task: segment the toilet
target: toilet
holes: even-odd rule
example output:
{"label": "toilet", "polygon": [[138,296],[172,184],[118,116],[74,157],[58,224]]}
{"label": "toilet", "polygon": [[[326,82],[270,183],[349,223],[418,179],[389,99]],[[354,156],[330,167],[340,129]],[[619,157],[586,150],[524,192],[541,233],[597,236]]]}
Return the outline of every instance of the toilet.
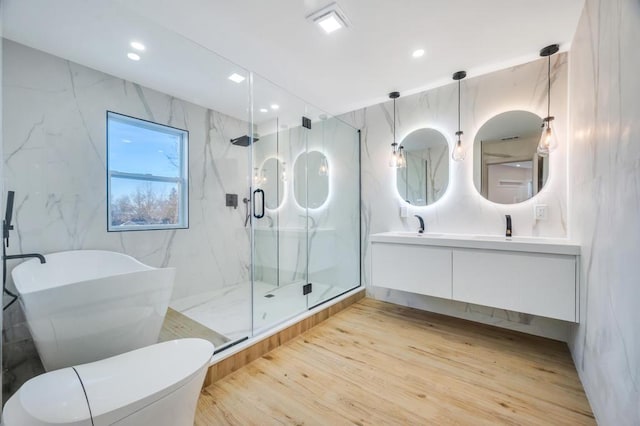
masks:
{"label": "toilet", "polygon": [[2,421],[3,426],[83,426],[124,425],[193,426],[197,401],[214,348],[210,342],[202,339],[189,338],[170,341],[156,344],[99,361],[61,369],[46,373],[27,381],[7,402],[3,410]]}

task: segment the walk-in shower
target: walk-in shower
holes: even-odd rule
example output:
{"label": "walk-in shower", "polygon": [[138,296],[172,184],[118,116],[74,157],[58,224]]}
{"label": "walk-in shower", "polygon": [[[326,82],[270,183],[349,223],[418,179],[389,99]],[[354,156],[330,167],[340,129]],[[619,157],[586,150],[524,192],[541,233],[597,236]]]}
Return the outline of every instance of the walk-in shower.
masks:
{"label": "walk-in shower", "polygon": [[[253,76],[253,130],[259,137],[242,136],[231,140],[234,150],[247,156],[247,185],[239,197],[243,198],[242,212],[250,250],[249,274],[246,279],[217,289],[174,300],[171,307],[191,319],[207,326],[223,336],[228,344],[255,335],[358,286],[360,281],[359,192],[359,155],[360,143],[358,131],[335,117],[331,117],[277,88],[258,76]],[[275,112],[265,114],[260,107],[270,102],[259,95],[266,92],[277,95],[282,106]]]}
{"label": "walk-in shower", "polygon": [[[239,340],[258,335],[360,284],[359,163],[359,131],[292,95],[277,86],[131,10],[125,2],[92,2],[90,7],[74,1],[74,15],[60,8],[21,8],[17,1],[4,20],[10,37],[3,42],[3,163],[4,191],[15,190],[14,231],[6,254],[62,252],[72,250],[106,250],[127,254],[152,267],[175,267],[175,283],[160,338],[203,337],[210,339],[219,351]],[[4,382],[7,397],[24,381],[43,370],[31,339],[26,333],[20,303],[13,303],[4,313]],[[58,48],[52,55],[45,44],[31,43],[35,14],[51,13],[57,18],[37,28],[42,40],[58,35]],[[135,33],[149,47],[134,64],[121,51]],[[109,133],[107,111],[130,118],[128,127]],[[108,211],[117,213],[127,225],[108,228]],[[90,10],[92,21],[89,31],[74,16]],[[7,290],[16,293],[10,274],[17,261],[9,263]],[[65,36],[80,31],[87,42],[80,44]],[[115,178],[119,186],[107,191],[109,182]],[[142,226],[146,217],[154,218],[152,226]],[[101,45],[100,53],[90,46]],[[162,135],[155,141],[148,135]]]}

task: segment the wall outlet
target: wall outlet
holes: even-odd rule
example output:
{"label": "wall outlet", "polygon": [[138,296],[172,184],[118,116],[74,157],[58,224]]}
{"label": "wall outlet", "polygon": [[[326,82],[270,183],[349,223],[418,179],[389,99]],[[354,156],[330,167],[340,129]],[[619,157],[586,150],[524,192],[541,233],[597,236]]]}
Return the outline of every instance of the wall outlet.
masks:
{"label": "wall outlet", "polygon": [[538,205],[534,205],[534,215],[535,219],[540,221],[544,221],[548,219],[548,209],[547,205],[541,204],[536,204]]}
{"label": "wall outlet", "polygon": [[407,218],[408,216],[408,207],[405,205],[401,205],[400,208],[400,217],[403,218]]}

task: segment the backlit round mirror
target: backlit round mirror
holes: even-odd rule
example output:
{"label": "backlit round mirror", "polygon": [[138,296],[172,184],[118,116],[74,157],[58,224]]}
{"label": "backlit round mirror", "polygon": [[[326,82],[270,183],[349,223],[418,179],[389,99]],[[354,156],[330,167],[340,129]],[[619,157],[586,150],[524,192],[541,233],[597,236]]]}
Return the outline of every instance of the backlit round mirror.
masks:
{"label": "backlit round mirror", "polygon": [[474,142],[474,185],[483,197],[495,203],[506,204],[520,203],[536,195],[546,183],[549,171],[549,157],[539,157],[536,150],[541,134],[542,118],[535,114],[527,111],[508,111],[490,119],[479,129]]}
{"label": "backlit round mirror", "polygon": [[261,168],[254,177],[257,181],[258,185],[257,186],[264,190],[265,203],[265,207],[272,210],[277,209],[281,204],[284,198],[284,183],[281,178],[283,169],[282,163],[276,157],[270,157],[264,161]]}
{"label": "backlit round mirror", "polygon": [[423,128],[414,131],[405,137],[400,144],[405,158],[405,166],[397,169],[397,190],[401,198],[411,205],[420,206],[430,205],[440,199],[447,189],[449,177],[449,148],[446,138],[439,131],[428,128]]}
{"label": "backlit round mirror", "polygon": [[326,156],[318,151],[309,151],[298,156],[294,168],[294,192],[296,201],[301,207],[313,209],[321,207],[327,199],[329,194],[329,177],[330,171],[328,162]]}

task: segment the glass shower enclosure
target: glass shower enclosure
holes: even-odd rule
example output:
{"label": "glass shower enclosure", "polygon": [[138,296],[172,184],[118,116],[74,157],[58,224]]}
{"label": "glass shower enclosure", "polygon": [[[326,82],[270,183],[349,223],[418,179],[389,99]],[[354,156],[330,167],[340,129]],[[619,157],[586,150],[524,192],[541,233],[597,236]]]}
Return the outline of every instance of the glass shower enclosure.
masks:
{"label": "glass shower enclosure", "polygon": [[252,294],[252,330],[255,335],[358,286],[360,281],[359,166],[359,134],[356,129],[285,92],[264,79],[253,75],[253,138],[251,146],[251,162]]}

